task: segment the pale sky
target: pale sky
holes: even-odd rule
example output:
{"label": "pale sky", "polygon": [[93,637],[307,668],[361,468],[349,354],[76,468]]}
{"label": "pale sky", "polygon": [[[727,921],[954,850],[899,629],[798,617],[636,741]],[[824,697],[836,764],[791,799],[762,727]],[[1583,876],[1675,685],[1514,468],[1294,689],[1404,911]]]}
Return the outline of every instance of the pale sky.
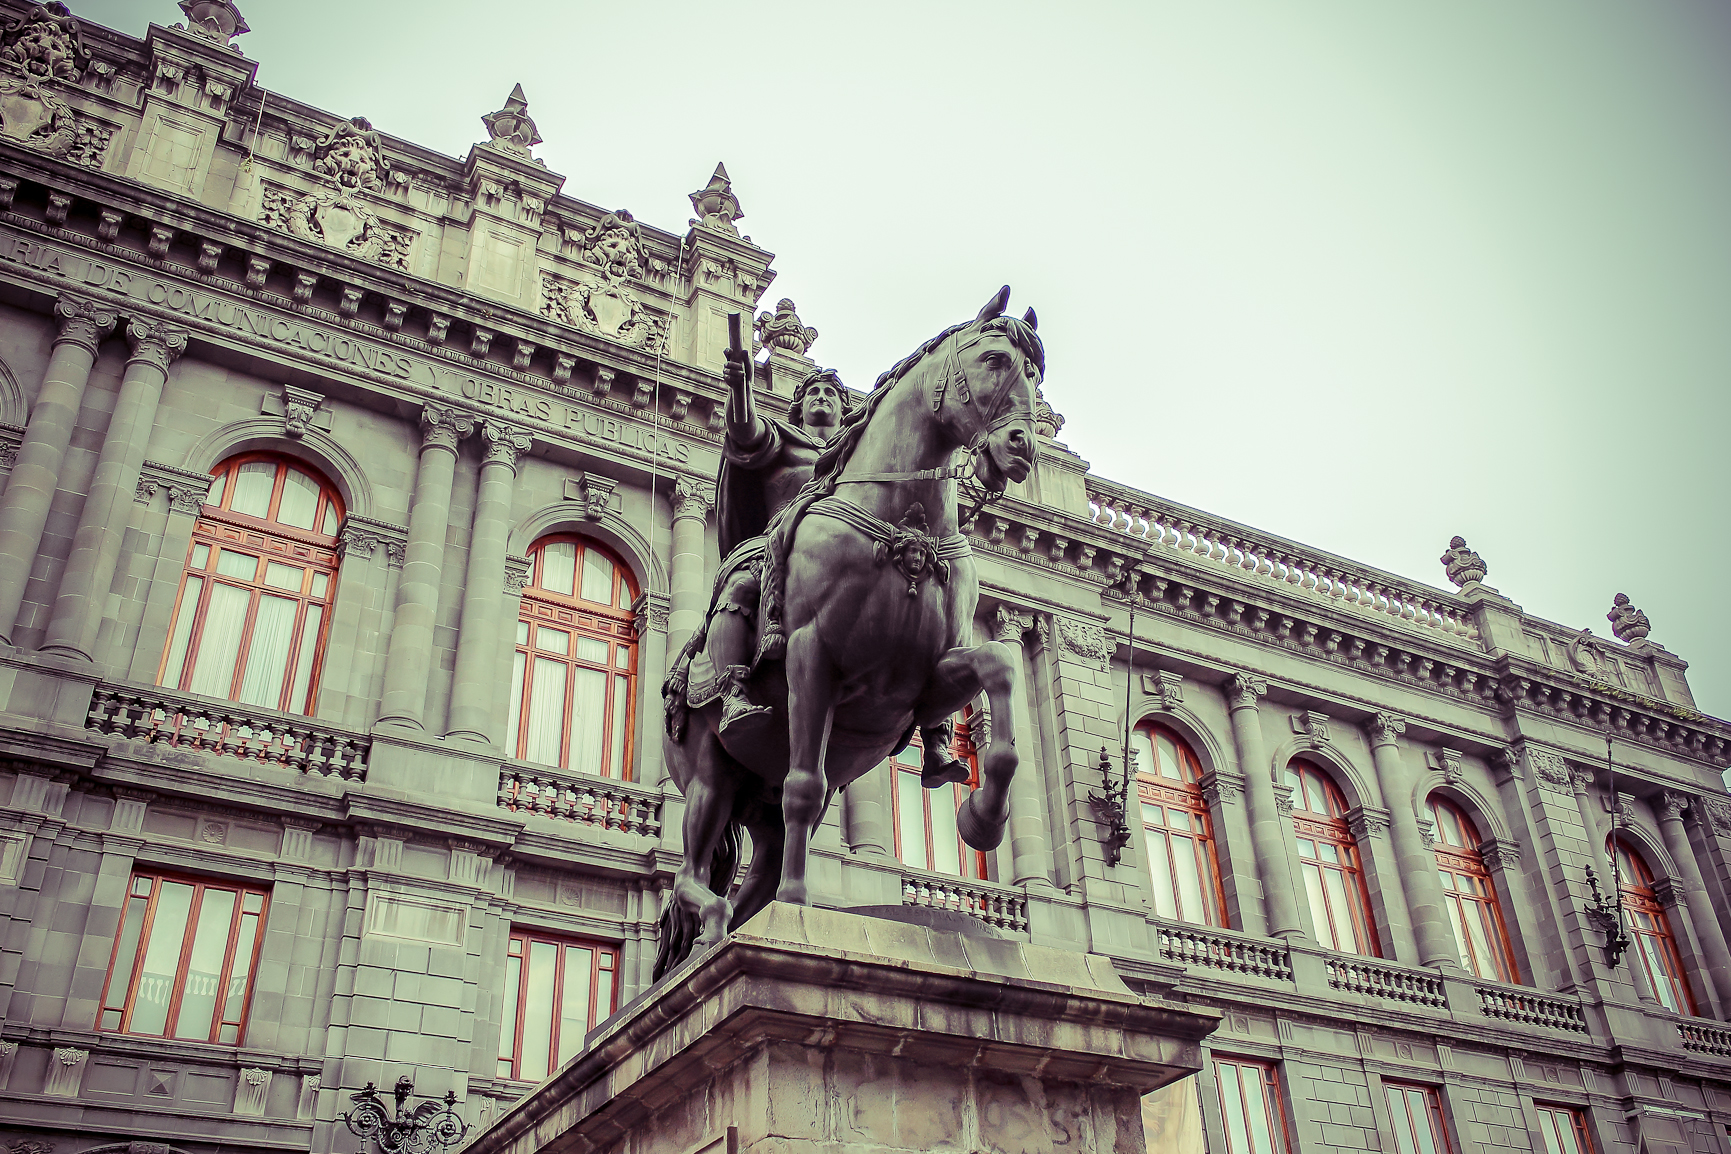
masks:
{"label": "pale sky", "polygon": [[[1001,282],[1038,309],[1048,352],[1047,398],[1069,420],[1060,438],[1110,478],[1433,584],[1445,585],[1437,556],[1458,532],[1490,563],[1487,581],[1533,614],[1609,636],[1605,613],[1620,590],[1651,615],[1654,639],[1692,663],[1690,681],[1703,711],[1731,715],[1731,614],[1715,592],[1731,560],[1720,517],[1731,482],[1731,79],[1731,5],[1540,0],[1419,6],[1337,0],[1266,3],[752,5],[239,0],[253,32],[239,40],[265,87],[458,157],[485,134],[480,122],[520,80],[545,143],[536,150],[574,196],[679,233],[691,213],[686,197],[724,159],[746,213],[741,229],[778,256],[765,307],[784,294],[822,334],[811,354],[858,389],[940,327],[971,315]],[[75,14],[132,33],[183,18],[170,0],[71,0]]]}

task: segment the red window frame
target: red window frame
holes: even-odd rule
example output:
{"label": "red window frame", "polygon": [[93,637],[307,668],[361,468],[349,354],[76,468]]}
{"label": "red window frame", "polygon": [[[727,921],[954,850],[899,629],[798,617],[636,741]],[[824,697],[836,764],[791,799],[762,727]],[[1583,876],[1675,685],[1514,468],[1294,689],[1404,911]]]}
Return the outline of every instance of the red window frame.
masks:
{"label": "red window frame", "polygon": [[1658,899],[1654,886],[1655,876],[1638,850],[1626,840],[1617,837],[1611,842],[1616,856],[1618,883],[1636,953],[1640,956],[1655,995],[1668,1010],[1688,1016],[1699,1016],[1699,1011],[1685,974],[1680,951],[1663,905]]}
{"label": "red window frame", "polygon": [[[263,886],[152,870],[134,872],[129,880],[126,901],[122,908],[95,1026],[99,1031],[237,1046],[244,1041],[269,904],[269,890]],[[213,890],[235,895],[216,983],[211,1027],[204,1038],[178,1038],[177,1032],[206,895]],[[154,941],[156,922],[167,886],[192,887],[161,1032],[134,1029],[140,989],[148,976],[143,967]],[[230,1013],[237,962],[244,962],[245,976],[236,1013]],[[124,962],[121,982],[115,983],[116,972]]]}
{"label": "red window frame", "polygon": [[[1294,759],[1287,767],[1287,783],[1293,787],[1293,821],[1300,873],[1314,918],[1323,922],[1317,926],[1320,944],[1337,951],[1381,958],[1380,942],[1371,912],[1360,852],[1345,817],[1348,807],[1343,793],[1327,773],[1303,759]],[[1333,908],[1343,898],[1346,904],[1345,923],[1353,932],[1357,941],[1349,944],[1340,941],[1340,913]]]}
{"label": "red window frame", "polygon": [[[1211,814],[1198,782],[1203,772],[1198,757],[1179,734],[1157,723],[1143,722],[1132,734],[1132,749],[1138,763],[1137,785],[1145,843],[1148,849],[1151,891],[1157,916],[1226,929],[1225,903]],[[1186,868],[1192,870],[1201,909],[1191,910],[1182,879]]]}
{"label": "red window frame", "polygon": [[1535,1102],[1535,1108],[1539,1116],[1541,1133],[1545,1143],[1543,1154],[1593,1154],[1584,1112],[1569,1106],[1543,1104]]}
{"label": "red window frame", "polygon": [[[943,796],[944,790],[926,790],[920,782],[924,753],[922,739],[917,729],[907,748],[887,761],[891,776],[891,822],[893,830],[895,855],[903,864],[948,876],[949,870],[938,868],[938,839],[953,837],[957,848],[957,876],[965,880],[988,880],[989,864],[987,855],[966,845],[954,831],[954,814],[979,783],[978,756],[966,718],[971,716],[971,708],[956,718],[951,753],[969,768],[968,780],[948,786],[954,803],[945,811],[933,811],[934,796]],[[904,844],[910,831],[904,825],[912,826],[911,811],[916,797],[920,806],[924,836],[921,859],[910,859],[911,850]],[[909,820],[904,823],[904,804],[910,809]]]}
{"label": "red window frame", "polygon": [[[1446,798],[1432,796],[1428,803],[1435,833],[1433,847],[1463,966],[1481,978],[1513,984],[1521,980],[1495,886],[1477,846],[1482,839],[1466,810]],[[1480,931],[1481,941],[1471,933],[1475,923]]]}
{"label": "red window frame", "polygon": [[1276,1068],[1270,1063],[1215,1054],[1213,1060],[1227,1154],[1286,1154],[1289,1145]]}
{"label": "red window frame", "polygon": [[[1395,1154],[1453,1154],[1443,1116],[1440,1097],[1435,1087],[1384,1081],[1384,1087],[1395,1137]],[[1418,1115],[1423,1115],[1423,1126]]]}
{"label": "red window frame", "polygon": [[[514,929],[509,938],[501,1017],[501,1032],[496,1076],[513,1080],[540,1081],[559,1067],[564,1020],[561,1013],[569,951],[590,951],[589,990],[585,1034],[617,1010],[620,981],[620,947],[615,944],[528,929]],[[553,948],[554,974],[546,1008],[550,1015],[547,1037],[546,1073],[540,1073],[538,1061],[529,1066],[536,1076],[523,1079],[525,1045],[529,1043],[531,987],[523,980],[525,965],[533,974],[537,946]],[[581,1035],[572,1044],[568,1055],[576,1053],[582,1042]],[[603,976],[607,990],[603,997]]]}
{"label": "red window frame", "polygon": [[[209,622],[210,604],[216,588],[245,589],[249,598],[227,687],[203,695],[238,701],[244,687],[260,609],[266,597],[294,602],[282,680],[274,701],[249,703],[265,709],[308,715],[315,711],[336,591],[338,563],[336,534],[345,515],[339,492],[318,470],[300,460],[273,453],[243,453],[227,459],[212,472],[212,487],[195,525],[156,682],[183,692],[191,692]],[[276,466],[264,517],[232,510],[240,468],[260,461]],[[277,519],[291,470],[318,485],[312,524],[329,534],[282,524]],[[301,569],[300,586],[288,589],[270,581],[272,564]],[[251,577],[224,570],[224,552],[256,558]],[[308,617],[317,613],[317,626],[308,634]],[[313,653],[302,653],[310,643]]]}
{"label": "red window frame", "polygon": [[[631,781],[634,749],[638,650],[634,604],[639,592],[634,574],[613,550],[579,534],[559,533],[540,538],[531,549],[531,581],[521,597],[510,713],[513,758],[547,765],[546,761],[530,758],[532,733],[528,724],[534,704],[534,678],[545,661],[564,664],[563,719],[556,767],[572,770],[572,741],[579,670],[605,672],[598,776]],[[577,547],[572,595],[546,587],[546,547],[558,543],[571,543]],[[582,598],[583,567],[591,551],[605,558],[613,567],[610,605]],[[606,660],[581,658],[576,654],[584,641],[607,644]],[[539,645],[544,630],[569,637],[566,653]],[[622,706],[616,699],[621,690],[620,677],[624,677]]]}

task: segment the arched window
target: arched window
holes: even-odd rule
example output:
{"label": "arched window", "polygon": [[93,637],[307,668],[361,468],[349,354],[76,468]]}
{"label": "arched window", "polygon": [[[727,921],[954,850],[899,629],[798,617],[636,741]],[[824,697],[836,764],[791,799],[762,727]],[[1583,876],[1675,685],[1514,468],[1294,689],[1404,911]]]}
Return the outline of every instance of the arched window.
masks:
{"label": "arched window", "polygon": [[1137,783],[1151,875],[1155,913],[1161,917],[1224,928],[1224,902],[1210,814],[1198,783],[1203,770],[1193,751],[1180,737],[1164,727],[1145,722],[1132,733],[1131,748],[1138,767]]}
{"label": "arched window", "polygon": [[917,868],[967,879],[987,879],[987,856],[961,842],[955,815],[970,792],[978,787],[978,760],[967,721],[958,715],[951,753],[970,769],[970,778],[964,782],[929,790],[920,785],[924,750],[918,730],[907,748],[889,760],[887,767],[891,773],[896,855],[900,861]]}
{"label": "arched window", "polygon": [[532,578],[522,597],[511,689],[510,720],[515,739],[514,758],[589,774],[624,779],[629,778],[636,664],[636,631],[632,606],[639,592],[630,570],[607,549],[579,535],[557,534],[540,539],[531,550]]}
{"label": "arched window", "polygon": [[167,687],[293,713],[312,713],[317,694],[320,661],[329,621],[337,567],[336,537],[345,512],[336,488],[306,464],[272,453],[246,453],[231,458],[217,467],[192,542],[158,683]]}
{"label": "arched window", "polygon": [[1698,1012],[1683,971],[1680,954],[1665,912],[1654,891],[1654,876],[1639,851],[1619,838],[1614,844],[1621,896],[1628,924],[1656,997],[1667,1009],[1680,1014],[1694,1015]]}
{"label": "arched window", "polygon": [[1286,770],[1286,783],[1293,788],[1293,819],[1299,865],[1321,946],[1342,952],[1381,957],[1379,944],[1371,918],[1358,848],[1345,818],[1347,803],[1339,788],[1324,772],[1307,762],[1295,759]]}
{"label": "arched window", "polygon": [[1499,903],[1487,868],[1477,848],[1481,838],[1468,816],[1460,807],[1445,799],[1433,796],[1428,803],[1435,830],[1434,850],[1462,965],[1481,978],[1511,983],[1520,981]]}

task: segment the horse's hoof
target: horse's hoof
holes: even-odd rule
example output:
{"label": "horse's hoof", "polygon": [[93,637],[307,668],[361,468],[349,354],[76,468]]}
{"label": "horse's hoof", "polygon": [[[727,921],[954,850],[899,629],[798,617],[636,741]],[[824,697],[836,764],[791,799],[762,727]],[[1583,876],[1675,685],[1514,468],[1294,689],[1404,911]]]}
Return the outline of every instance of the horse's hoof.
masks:
{"label": "horse's hoof", "polygon": [[778,889],[776,895],[776,901],[799,906],[809,905],[809,898],[807,888],[804,883],[790,883],[784,882]]}
{"label": "horse's hoof", "polygon": [[922,773],[921,782],[922,787],[928,789],[936,788],[942,785],[966,782],[970,776],[970,772],[966,765],[959,760],[951,759],[940,766]]}
{"label": "horse's hoof", "polygon": [[957,824],[958,832],[965,844],[978,851],[987,852],[996,849],[1002,841],[1007,823],[1007,818],[994,823],[979,816],[976,807],[977,794],[971,794],[957,812]]}

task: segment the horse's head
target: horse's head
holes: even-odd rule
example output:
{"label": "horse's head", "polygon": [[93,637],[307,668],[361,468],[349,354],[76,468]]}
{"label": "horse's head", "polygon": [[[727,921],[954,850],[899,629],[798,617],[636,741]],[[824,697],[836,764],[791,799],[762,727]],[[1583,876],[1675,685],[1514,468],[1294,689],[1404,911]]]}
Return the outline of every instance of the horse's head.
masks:
{"label": "horse's head", "polygon": [[939,422],[958,445],[974,450],[975,477],[987,490],[1002,491],[1008,481],[1024,481],[1038,461],[1033,417],[1036,391],[1044,372],[1044,349],[1036,330],[1038,321],[1031,307],[1021,319],[1003,315],[1011,290],[1005,285],[982,309],[975,320],[958,328],[934,352],[940,374],[931,399]]}

